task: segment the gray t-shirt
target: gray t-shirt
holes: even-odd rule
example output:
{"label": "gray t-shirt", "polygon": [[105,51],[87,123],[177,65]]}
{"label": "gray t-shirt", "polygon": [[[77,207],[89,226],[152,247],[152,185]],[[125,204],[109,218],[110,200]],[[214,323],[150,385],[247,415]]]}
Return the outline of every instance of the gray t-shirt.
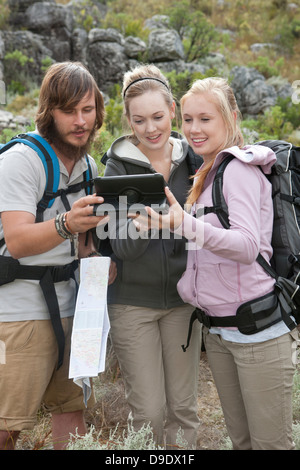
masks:
{"label": "gray t-shirt", "polygon": [[[42,197],[46,183],[46,177],[44,168],[40,158],[34,150],[23,144],[18,143],[0,156],[0,213],[6,211],[25,211],[36,215],[37,204]],[[16,280],[11,283],[0,286],[0,321],[19,321],[43,319],[49,319],[48,310],[38,281],[26,280]],[[75,259],[71,254],[71,245],[70,240],[66,240],[56,247],[40,255],[29,256],[19,259],[20,263],[26,265],[63,265],[71,262]],[[76,290],[74,279],[57,283],[55,287],[60,308],[61,318],[74,315]],[[87,168],[86,159],[81,159],[75,166],[70,177],[63,163],[59,160],[60,170],[59,190],[68,186],[83,181],[83,174]],[[55,217],[57,213],[66,212],[60,197],[56,198],[52,207],[44,212],[44,221]],[[71,206],[78,198],[87,195],[83,188],[79,193],[71,194],[67,196]],[[89,156],[92,170],[92,178],[98,173],[95,161]],[[8,249],[4,245],[0,250],[1,255],[9,256]],[[0,239],[3,235],[2,223],[0,217]]]}

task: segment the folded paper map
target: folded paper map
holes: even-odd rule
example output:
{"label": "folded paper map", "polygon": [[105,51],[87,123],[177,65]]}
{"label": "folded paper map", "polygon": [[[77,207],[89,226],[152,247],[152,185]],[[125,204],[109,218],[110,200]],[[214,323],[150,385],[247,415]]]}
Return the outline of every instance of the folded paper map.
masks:
{"label": "folded paper map", "polygon": [[93,257],[80,259],[80,278],[79,289],[76,304],[71,343],[71,352],[70,359],[69,378],[73,378],[75,383],[83,388],[85,405],[91,394],[91,390],[90,377],[97,377],[105,368],[105,362],[107,339],[110,327],[107,309],[107,292],[110,262],[110,257]]}

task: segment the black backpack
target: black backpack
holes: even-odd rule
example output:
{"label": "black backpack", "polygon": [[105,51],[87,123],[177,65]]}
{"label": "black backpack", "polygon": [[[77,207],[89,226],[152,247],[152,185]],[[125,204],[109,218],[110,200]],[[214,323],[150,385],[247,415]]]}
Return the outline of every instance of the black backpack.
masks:
{"label": "black backpack", "polygon": [[[244,334],[254,334],[284,319],[290,330],[300,323],[300,148],[284,141],[271,140],[256,143],[274,150],[277,159],[272,168],[271,174],[266,176],[272,185],[272,193],[274,213],[274,218],[272,239],[273,255],[271,261],[271,265],[259,254],[256,261],[264,268],[266,272],[276,280],[274,292],[263,297],[243,304],[237,311],[236,316],[220,317],[209,317],[201,309],[195,309],[191,318],[187,346],[182,346],[184,350],[188,347],[193,322],[197,319],[209,328],[213,326],[226,327],[235,326]],[[230,229],[227,206],[223,193],[223,176],[227,166],[234,157],[228,154],[217,169],[213,184],[212,192],[213,206],[204,208],[204,213],[215,212],[224,228]]]}

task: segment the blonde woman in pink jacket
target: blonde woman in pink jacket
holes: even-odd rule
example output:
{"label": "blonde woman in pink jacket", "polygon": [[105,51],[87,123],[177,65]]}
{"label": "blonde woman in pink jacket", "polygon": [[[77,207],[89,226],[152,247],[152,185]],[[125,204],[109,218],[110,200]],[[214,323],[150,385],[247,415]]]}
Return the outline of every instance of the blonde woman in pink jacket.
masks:
{"label": "blonde woman in pink jacket", "polygon": [[[235,316],[238,308],[249,301],[272,294],[274,281],[255,260],[259,252],[269,261],[272,254],[271,240],[273,217],[273,209],[270,184],[261,170],[268,174],[277,156],[264,146],[244,146],[242,135],[238,125],[239,110],[233,93],[226,80],[219,78],[209,78],[196,81],[181,101],[184,134],[194,151],[203,157],[204,162],[197,174],[184,211],[169,190],[166,190],[170,205],[169,215],[160,216],[149,208],[152,226],[168,227],[187,239],[188,260],[186,270],[178,284],[178,291],[183,300],[199,309],[217,324],[220,317]],[[221,402],[228,432],[234,449],[245,450],[283,450],[294,449],[292,434],[292,388],[295,365],[293,360],[298,333],[296,329],[292,331],[280,320],[253,334],[244,334],[236,327],[204,326],[204,334],[206,351]],[[212,184],[219,164],[229,152],[235,157],[228,165],[224,174],[223,193],[228,206],[230,229],[223,228],[215,212],[199,216],[198,208],[212,206]],[[141,225],[145,223],[141,217],[134,222]]]}

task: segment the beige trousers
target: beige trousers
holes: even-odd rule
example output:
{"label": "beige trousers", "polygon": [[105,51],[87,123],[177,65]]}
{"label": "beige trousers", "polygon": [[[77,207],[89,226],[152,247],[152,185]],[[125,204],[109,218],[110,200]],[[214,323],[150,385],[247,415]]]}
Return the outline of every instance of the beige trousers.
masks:
{"label": "beige trousers", "polygon": [[219,395],[229,436],[232,441],[234,450],[291,450],[295,448],[292,437],[292,390],[296,359],[296,343],[298,339],[298,331],[295,330],[278,338],[259,343],[243,344],[225,341],[219,335],[211,334],[204,327],[204,340],[208,359]]}
{"label": "beige trousers", "polygon": [[178,430],[181,428],[190,449],[195,448],[199,423],[197,412],[197,392],[199,363],[201,344],[201,329],[199,323],[194,325],[192,339],[189,347],[185,353],[180,346],[186,343],[189,321],[193,308],[187,305],[169,310],[154,310],[150,308],[120,305],[109,305],[109,314],[111,325],[111,338],[119,363],[125,383],[127,401],[130,406],[134,429],[138,429],[145,423],[150,423],[158,445],[170,448],[176,444]]}

